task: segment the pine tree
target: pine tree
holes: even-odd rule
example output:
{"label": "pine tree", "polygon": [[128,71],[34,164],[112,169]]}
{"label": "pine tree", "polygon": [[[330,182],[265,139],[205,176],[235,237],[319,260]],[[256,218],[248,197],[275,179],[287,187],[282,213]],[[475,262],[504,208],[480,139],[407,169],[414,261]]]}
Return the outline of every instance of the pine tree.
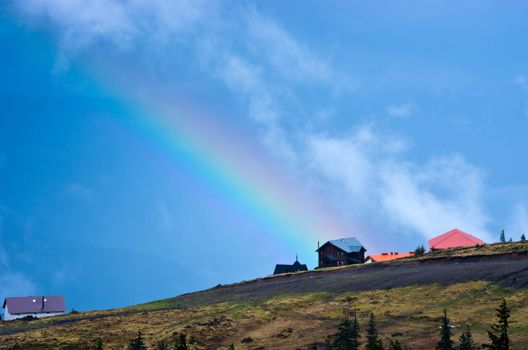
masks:
{"label": "pine tree", "polygon": [[438,343],[437,342],[436,350],[453,350],[453,343],[451,339],[451,330],[449,324],[449,320],[447,317],[447,313],[445,308],[444,310],[444,315],[442,319],[442,321],[440,333],[440,339]]}
{"label": "pine tree", "polygon": [[379,339],[378,330],[377,332],[376,326],[375,317],[373,313],[371,313],[369,323],[367,329],[367,341],[366,345],[365,350],[383,350],[383,345],[381,339]]}
{"label": "pine tree", "polygon": [[352,349],[350,345],[352,341],[352,326],[350,321],[347,316],[346,318],[342,320],[338,328],[334,341],[332,345],[332,349],[337,350],[347,350]]}
{"label": "pine tree", "polygon": [[228,349],[231,350],[235,350],[235,348],[234,344],[231,344]]}
{"label": "pine tree", "polygon": [[523,243],[526,239],[525,234],[522,234],[521,236],[521,240]]}
{"label": "pine tree", "polygon": [[423,256],[425,253],[425,249],[423,245],[419,246],[415,249],[415,255],[418,256]]}
{"label": "pine tree", "polygon": [[179,336],[178,340],[176,341],[175,350],[189,350],[189,348],[187,344],[187,337],[185,334],[181,333]]}
{"label": "pine tree", "polygon": [[399,341],[397,340],[391,340],[389,348],[389,350],[403,350],[403,349]]}
{"label": "pine tree", "polygon": [[488,336],[491,344],[484,344],[483,347],[484,348],[495,350],[509,350],[509,338],[508,333],[509,323],[510,311],[507,306],[506,300],[504,298],[497,310],[496,308],[496,314],[498,319],[497,323],[491,326],[491,331],[488,331]]}
{"label": "pine tree", "polygon": [[500,238],[500,242],[503,243],[507,242],[506,241],[505,237],[505,233],[504,230],[501,230]]}
{"label": "pine tree", "polygon": [[96,348],[94,349],[99,350],[104,350],[104,346],[103,341],[100,337],[98,340],[97,338],[96,344]]}
{"label": "pine tree", "polygon": [[336,350],[359,350],[359,344],[360,346],[359,337],[359,324],[357,318],[356,312],[354,312],[354,317],[352,321],[346,316],[340,324],[333,343],[332,348]]}
{"label": "pine tree", "polygon": [[352,343],[350,349],[353,350],[359,350],[360,342],[360,329],[356,311],[354,311],[354,317],[352,323]]}
{"label": "pine tree", "polygon": [[129,341],[128,350],[145,350],[147,349],[144,343],[144,340],[141,332],[138,332],[137,337]]}
{"label": "pine tree", "polygon": [[469,326],[467,326],[465,330],[461,335],[459,339],[459,343],[458,350],[476,350],[477,348],[474,342],[473,341],[472,334]]}

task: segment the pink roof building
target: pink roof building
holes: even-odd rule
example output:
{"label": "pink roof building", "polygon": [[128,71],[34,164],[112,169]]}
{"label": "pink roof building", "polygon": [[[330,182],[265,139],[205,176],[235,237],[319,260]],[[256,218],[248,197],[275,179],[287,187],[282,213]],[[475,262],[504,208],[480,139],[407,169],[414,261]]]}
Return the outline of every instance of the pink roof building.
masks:
{"label": "pink roof building", "polygon": [[466,247],[479,245],[484,244],[484,241],[476,237],[461,230],[457,229],[452,230],[434,238],[429,241],[429,249],[443,249],[455,247]]}
{"label": "pink roof building", "polygon": [[37,317],[46,317],[58,315],[65,313],[66,309],[63,296],[29,296],[25,297],[6,297],[3,303],[4,315],[3,320],[11,320],[28,316]]}

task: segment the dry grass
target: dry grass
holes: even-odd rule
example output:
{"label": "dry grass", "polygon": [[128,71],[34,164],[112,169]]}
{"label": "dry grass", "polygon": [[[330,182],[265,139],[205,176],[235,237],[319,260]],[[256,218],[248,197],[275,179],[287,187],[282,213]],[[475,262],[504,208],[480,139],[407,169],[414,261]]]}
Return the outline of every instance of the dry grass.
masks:
{"label": "dry grass", "polygon": [[523,252],[527,250],[528,244],[528,240],[523,242],[518,242],[498,243],[486,244],[472,247],[460,248],[452,248],[448,249],[436,250],[429,254],[434,257],[445,256],[459,256],[480,255],[484,255],[503,254],[508,253]]}
{"label": "dry grass", "polygon": [[[486,331],[495,320],[495,309],[504,297],[512,310],[513,325],[511,335],[515,349],[528,349],[528,290],[508,288],[503,284],[480,280],[458,283],[424,284],[372,290],[342,291],[342,285],[336,282],[346,279],[355,283],[363,278],[400,278],[390,266],[400,266],[401,262],[384,263],[383,269],[363,269],[361,277],[357,272],[362,268],[350,267],[326,269],[277,278],[273,277],[244,282],[227,287],[120,309],[72,314],[32,321],[0,322],[0,349],[8,349],[83,349],[94,344],[97,338],[103,339],[106,349],[126,349],[127,342],[140,330],[144,335],[149,349],[155,349],[156,341],[167,340],[172,343],[180,331],[199,340],[197,348],[225,349],[232,343],[239,349],[304,349],[314,345],[321,349],[325,338],[334,332],[345,308],[357,308],[361,324],[365,325],[370,312],[376,313],[380,332],[386,344],[390,338],[397,338],[411,349],[433,349],[437,338],[439,322],[443,309],[447,309],[452,322],[458,326],[452,331],[457,339],[462,325],[471,325],[477,343],[486,342]],[[434,252],[423,257],[408,259],[410,266],[415,266],[414,260],[435,259],[444,267],[442,259],[458,256],[479,256],[527,252],[528,243],[506,243]],[[325,287],[324,291],[312,288],[313,292],[284,292],[286,282],[298,284],[302,276],[306,285]],[[278,293],[260,292],[252,295],[252,287],[264,281],[275,281],[266,288],[279,288]],[[526,276],[526,268],[519,270],[524,263],[515,266],[521,276]],[[232,297],[221,300],[216,296],[228,293]],[[241,342],[250,336],[252,342]],[[452,266],[459,266],[456,260]]]}
{"label": "dry grass", "polygon": [[[221,349],[234,343],[238,349],[254,349],[262,346],[266,349],[290,349],[305,348],[311,345],[321,345],[326,336],[334,332],[345,308],[350,307],[348,300],[352,300],[358,311],[360,322],[364,325],[371,311],[377,315],[380,330],[385,341],[393,337],[408,345],[410,349],[432,349],[437,338],[439,319],[444,307],[448,309],[449,317],[456,326],[471,325],[477,342],[485,342],[485,331],[494,320],[494,310],[502,298],[506,298],[512,310],[512,317],[516,322],[512,331],[512,338],[517,349],[528,349],[528,320],[524,317],[528,312],[528,291],[507,289],[488,282],[476,281],[447,286],[433,285],[339,294],[313,293],[290,294],[250,303],[231,302],[192,308],[152,310],[132,309],[62,316],[63,320],[74,320],[78,321],[1,337],[0,349],[11,349],[16,343],[23,349],[77,349],[102,337],[108,349],[125,349],[127,341],[139,330],[143,332],[150,347],[154,348],[156,341],[163,339],[171,340],[177,332],[182,332],[196,337],[204,348]],[[27,323],[11,322],[8,327],[41,326],[51,321],[45,320]],[[245,337],[252,337],[253,343],[240,343]],[[97,316],[92,319],[78,320],[87,316]],[[453,331],[456,339],[459,332],[458,328]]]}

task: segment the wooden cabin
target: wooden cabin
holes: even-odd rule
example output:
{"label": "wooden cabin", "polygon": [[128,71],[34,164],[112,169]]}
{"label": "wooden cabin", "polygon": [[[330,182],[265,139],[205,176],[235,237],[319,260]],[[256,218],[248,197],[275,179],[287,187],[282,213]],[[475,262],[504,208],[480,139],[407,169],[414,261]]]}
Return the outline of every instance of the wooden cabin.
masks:
{"label": "wooden cabin", "polygon": [[354,237],[347,238],[343,238],[335,240],[331,240],[325,243],[317,249],[318,255],[318,264],[319,268],[340,266],[364,263],[366,250],[360,242]]}

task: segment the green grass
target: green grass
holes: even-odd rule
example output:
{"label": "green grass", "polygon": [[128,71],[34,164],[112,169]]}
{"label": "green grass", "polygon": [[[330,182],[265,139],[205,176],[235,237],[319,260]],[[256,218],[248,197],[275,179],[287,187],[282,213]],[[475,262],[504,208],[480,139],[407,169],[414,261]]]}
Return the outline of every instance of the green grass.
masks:
{"label": "green grass", "polygon": [[[386,290],[341,293],[337,295],[329,293],[290,293],[259,300],[218,303],[180,309],[168,309],[172,304],[164,301],[135,306],[134,308],[65,316],[26,323],[4,323],[0,328],[27,329],[26,332],[3,337],[0,349],[8,349],[17,343],[25,349],[66,349],[70,346],[93,341],[99,336],[104,339],[108,349],[121,349],[137,330],[142,330],[151,346],[159,339],[172,339],[174,332],[183,332],[193,335],[210,346],[222,347],[232,343],[239,344],[239,349],[247,349],[239,341],[250,335],[254,340],[252,347],[263,346],[267,349],[294,349],[319,343],[328,335],[333,333],[346,308],[357,308],[360,322],[365,325],[371,311],[377,315],[381,335],[386,342],[393,334],[412,349],[432,349],[443,308],[447,308],[449,316],[453,323],[460,326],[470,324],[474,332],[475,339],[480,343],[485,341],[486,330],[495,320],[494,312],[502,298],[506,299],[512,311],[512,320],[516,321],[511,330],[512,339],[518,348],[528,348],[528,320],[524,317],[528,312],[528,292],[524,290],[514,290],[483,281],[473,281],[446,286],[436,285],[411,286]],[[66,319],[75,320],[89,315],[106,317],[49,327],[55,320]],[[453,331],[456,339],[459,334],[458,328]],[[133,311],[126,315],[119,315],[124,311]]]}

